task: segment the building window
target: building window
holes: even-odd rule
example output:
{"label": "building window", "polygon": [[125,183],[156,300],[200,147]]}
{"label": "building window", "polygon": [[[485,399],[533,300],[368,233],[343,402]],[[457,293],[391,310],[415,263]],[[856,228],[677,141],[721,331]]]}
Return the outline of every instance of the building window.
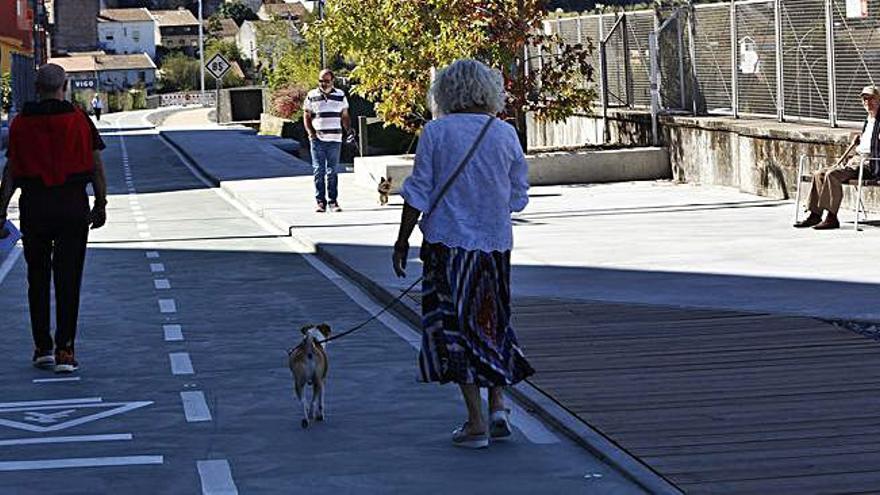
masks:
{"label": "building window", "polygon": [[140,39],[140,34],[139,30],[133,30],[132,34],[132,38],[134,42],[139,43]]}
{"label": "building window", "polygon": [[106,34],[105,36],[105,40],[107,41],[111,41],[114,40],[114,36],[110,34]]}

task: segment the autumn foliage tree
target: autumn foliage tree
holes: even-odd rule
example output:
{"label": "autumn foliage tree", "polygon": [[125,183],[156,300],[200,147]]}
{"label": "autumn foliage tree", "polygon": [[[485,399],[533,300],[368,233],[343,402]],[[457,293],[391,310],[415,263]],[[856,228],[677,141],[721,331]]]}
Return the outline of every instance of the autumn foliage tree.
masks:
{"label": "autumn foliage tree", "polygon": [[[569,45],[556,35],[546,34],[542,25],[547,13],[545,0],[328,0],[326,20],[312,24],[306,36],[315,39],[323,34],[329,48],[351,57],[356,66],[351,75],[356,82],[355,92],[375,102],[377,111],[386,123],[416,131],[428,116],[426,97],[432,68],[440,68],[459,58],[477,58],[503,72],[509,97],[509,113],[516,118],[518,130],[524,135],[524,113],[532,111],[539,120],[558,121],[579,112],[588,112],[596,94],[587,81],[592,79],[593,69],[589,63],[592,43]],[[543,52],[542,64],[529,63],[527,52],[533,56]]]}

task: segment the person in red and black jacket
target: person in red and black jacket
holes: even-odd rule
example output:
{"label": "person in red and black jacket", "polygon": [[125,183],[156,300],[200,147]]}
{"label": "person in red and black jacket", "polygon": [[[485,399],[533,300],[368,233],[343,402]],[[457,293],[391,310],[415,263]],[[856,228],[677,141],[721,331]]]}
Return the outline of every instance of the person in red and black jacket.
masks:
{"label": "person in red and black jacket", "polygon": [[[6,237],[5,227],[8,205],[15,189],[22,189],[19,202],[22,237],[27,270],[30,317],[35,346],[33,365],[65,374],[79,369],[74,352],[82,279],[89,227],[100,228],[106,221],[106,181],[100,153],[105,146],[91,119],[64,98],[66,87],[66,72],[57,64],[46,64],[38,70],[36,82],[40,101],[28,103],[10,125],[7,162],[0,185],[0,237]],[[57,328],[53,342],[50,328],[50,285],[54,277]],[[94,206],[90,208],[87,187],[90,182],[93,186],[95,197]]]}

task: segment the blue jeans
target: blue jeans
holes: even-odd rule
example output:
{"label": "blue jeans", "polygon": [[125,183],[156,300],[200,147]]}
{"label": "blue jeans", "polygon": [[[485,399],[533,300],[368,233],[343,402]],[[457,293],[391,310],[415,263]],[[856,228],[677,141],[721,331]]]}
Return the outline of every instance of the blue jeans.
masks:
{"label": "blue jeans", "polygon": [[[310,140],[310,146],[314,180],[316,193],[315,198],[318,203],[326,204],[327,200],[331,203],[337,202],[338,189],[337,188],[337,173],[336,169],[339,162],[341,147],[341,142],[323,141],[317,139]],[[325,176],[326,178],[326,200],[325,197]]]}

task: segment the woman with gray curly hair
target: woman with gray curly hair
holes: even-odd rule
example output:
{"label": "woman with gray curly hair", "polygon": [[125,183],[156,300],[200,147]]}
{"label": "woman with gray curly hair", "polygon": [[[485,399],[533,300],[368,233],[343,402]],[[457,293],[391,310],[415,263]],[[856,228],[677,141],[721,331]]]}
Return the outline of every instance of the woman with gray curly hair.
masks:
{"label": "woman with gray curly hair", "polygon": [[[394,246],[393,265],[396,275],[405,276],[410,236],[421,215],[419,224],[423,237],[420,255],[423,265],[422,300],[423,335],[419,360],[420,380],[424,382],[458,383],[468,411],[468,420],[453,432],[452,443],[461,447],[486,448],[490,441],[510,437],[509,413],[504,404],[503,389],[535,373],[522,352],[510,323],[510,255],[512,247],[511,212],[523,210],[528,202],[527,164],[514,128],[495,118],[506,102],[501,74],[479,62],[465,59],[456,61],[438,73],[430,91],[429,101],[440,118],[427,124],[420,137],[412,173],[400,191],[405,201],[398,238]],[[480,387],[489,388],[489,424],[482,415]]]}

